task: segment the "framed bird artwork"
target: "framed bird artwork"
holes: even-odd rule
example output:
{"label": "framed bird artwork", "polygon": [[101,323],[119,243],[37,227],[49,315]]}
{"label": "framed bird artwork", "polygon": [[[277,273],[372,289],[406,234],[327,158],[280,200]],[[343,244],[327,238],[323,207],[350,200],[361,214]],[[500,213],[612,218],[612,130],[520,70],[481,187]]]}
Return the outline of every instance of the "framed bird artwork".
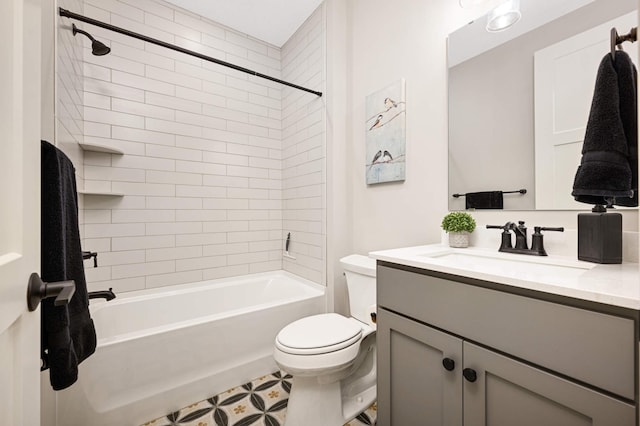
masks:
{"label": "framed bird artwork", "polygon": [[397,181],[404,181],[406,172],[406,120],[405,81],[402,79],[378,91],[367,96],[365,105],[366,113],[365,133],[366,155],[366,181],[367,185]]}

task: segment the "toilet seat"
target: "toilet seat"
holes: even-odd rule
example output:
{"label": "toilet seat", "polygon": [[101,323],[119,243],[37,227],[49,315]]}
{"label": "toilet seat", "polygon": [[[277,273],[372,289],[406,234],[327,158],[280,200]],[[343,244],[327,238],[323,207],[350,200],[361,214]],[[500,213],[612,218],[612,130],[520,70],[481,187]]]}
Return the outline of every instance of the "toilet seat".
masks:
{"label": "toilet seat", "polygon": [[330,313],[310,316],[293,322],[282,329],[278,334],[275,342],[277,349],[285,353],[296,355],[318,355],[338,351],[348,347],[360,341],[363,333],[363,327],[358,322],[335,313]]}

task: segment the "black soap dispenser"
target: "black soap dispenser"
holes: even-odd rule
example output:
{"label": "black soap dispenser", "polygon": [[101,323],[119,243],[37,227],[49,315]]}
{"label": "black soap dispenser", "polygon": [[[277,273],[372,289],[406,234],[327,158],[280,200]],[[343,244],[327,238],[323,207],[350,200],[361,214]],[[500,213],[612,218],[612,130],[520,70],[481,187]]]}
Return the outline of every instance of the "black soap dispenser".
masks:
{"label": "black soap dispenser", "polygon": [[622,215],[619,213],[608,213],[603,205],[595,205],[591,213],[582,213],[578,214],[578,259],[595,263],[608,264],[618,264],[622,263]]}

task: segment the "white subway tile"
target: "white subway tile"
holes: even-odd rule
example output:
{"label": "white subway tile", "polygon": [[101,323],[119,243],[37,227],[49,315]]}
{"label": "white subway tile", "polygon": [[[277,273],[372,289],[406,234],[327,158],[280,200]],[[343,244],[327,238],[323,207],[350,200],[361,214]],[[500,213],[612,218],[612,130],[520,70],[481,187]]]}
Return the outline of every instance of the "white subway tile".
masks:
{"label": "white subway tile", "polygon": [[197,149],[205,151],[213,151],[217,152],[222,153],[226,152],[227,148],[227,143],[208,139],[196,138],[186,136],[178,135],[176,138],[176,146],[186,148]]}
{"label": "white subway tile", "polygon": [[101,267],[95,268],[89,267],[85,268],[85,276],[87,283],[98,281],[111,280],[111,267],[105,266],[107,267]]}
{"label": "white subway tile", "polygon": [[132,6],[141,8],[145,13],[149,13],[157,15],[168,20],[172,20],[174,16],[174,12],[172,8],[165,6],[166,3],[162,4],[155,0],[119,0],[119,1]]}
{"label": "white subway tile", "polygon": [[268,48],[266,43],[263,43],[251,38],[244,34],[231,30],[226,30],[226,40],[234,44],[245,47],[253,51],[265,54],[269,53],[268,52]]}
{"label": "white subway tile", "polygon": [[176,236],[172,235],[166,235],[162,236],[151,236],[129,237],[112,238],[112,251],[118,251],[133,250],[159,248],[171,247],[175,247]]}
{"label": "white subway tile", "polygon": [[216,152],[204,152],[203,155],[202,161],[210,163],[225,164],[231,165],[248,166],[249,164],[249,158],[243,155],[227,154]]}
{"label": "white subway tile", "polygon": [[244,264],[245,265],[237,265],[217,268],[207,269],[203,271],[203,280],[213,280],[223,278],[245,275],[249,273],[249,269],[248,265]]}
{"label": "white subway tile", "polygon": [[119,167],[152,170],[175,171],[175,161],[167,159],[145,157],[129,155],[117,157],[113,157],[113,165]]}
{"label": "white subway tile", "polygon": [[98,262],[100,266],[105,266],[122,265],[129,264],[142,263],[146,261],[145,256],[145,250],[132,250],[134,251],[111,252],[98,252]]}
{"label": "white subway tile", "polygon": [[147,65],[145,74],[147,78],[149,78],[172,84],[173,85],[182,86],[197,90],[202,90],[202,80],[177,72],[172,71]]}
{"label": "white subway tile", "polygon": [[181,172],[186,172],[208,174],[221,175],[225,175],[228,167],[224,165],[205,163],[188,161],[184,161],[176,160],[176,171]]}
{"label": "white subway tile", "polygon": [[[114,70],[112,72],[112,82],[117,84],[169,95],[174,95],[176,91],[174,85],[160,81],[123,72]],[[140,100],[141,102],[144,98],[144,94]]]}
{"label": "white subway tile", "polygon": [[168,222],[164,223],[146,223],[146,235],[176,235],[199,234],[203,232],[203,228],[202,223],[196,222]]}
{"label": "white subway tile", "polygon": [[258,262],[250,264],[250,274],[277,270],[282,269],[282,260],[272,260],[267,262]]}
{"label": "white subway tile", "polygon": [[119,1],[113,0],[84,0],[86,3],[113,13],[128,17],[133,20],[140,22],[143,22],[143,13],[140,9],[130,6]]}
{"label": "white subway tile", "polygon": [[269,191],[264,189],[238,188],[227,188],[227,198],[236,198],[253,199],[251,200],[260,199],[269,199]]}
{"label": "white subway tile", "polygon": [[90,92],[84,92],[84,106],[108,110],[111,109],[111,97],[106,96],[92,93]]}
{"label": "white subway tile", "polygon": [[234,254],[247,253],[249,250],[249,243],[243,242],[244,243],[223,244],[207,245],[203,246],[203,256],[218,256],[230,254]]}
{"label": "white subway tile", "polygon": [[249,136],[245,135],[229,132],[225,130],[214,129],[210,128],[203,128],[203,137],[207,139],[232,143],[238,143],[240,144],[249,142]]}
{"label": "white subway tile", "polygon": [[82,242],[82,247],[86,250],[88,250],[100,253],[109,252],[111,251],[111,238],[94,238],[96,239],[85,238]]}
{"label": "white subway tile", "polygon": [[269,216],[269,211],[265,210],[228,210],[227,213],[229,220],[244,220],[248,221],[259,220],[274,219]]}
{"label": "white subway tile", "polygon": [[227,212],[223,210],[176,210],[175,213],[176,216],[175,219],[176,222],[191,222],[198,221],[196,222],[215,221],[223,221],[227,219]]}
{"label": "white subway tile", "polygon": [[229,86],[247,92],[255,93],[264,96],[268,96],[269,92],[269,88],[259,82],[262,80],[255,76],[251,81],[246,79],[231,77],[233,76],[227,76],[226,83]]}
{"label": "white subway tile", "polygon": [[83,65],[83,69],[84,77],[93,79],[106,81],[110,81],[111,77],[111,69],[101,66],[84,62]]}
{"label": "white subway tile", "polygon": [[269,178],[268,169],[253,169],[249,167],[239,166],[235,166],[231,165],[227,167],[227,174],[230,176],[251,177],[258,178]]}
{"label": "white subway tile", "polygon": [[191,15],[186,14],[176,10],[174,21],[177,23],[187,27],[192,28],[203,33],[209,34],[216,37],[224,38],[225,34],[224,29],[220,26],[204,18],[199,19]]}
{"label": "white subway tile", "polygon": [[188,88],[180,86],[177,86],[175,92],[176,97],[193,101],[201,103],[206,104],[221,106],[225,106],[226,102],[226,98],[217,94],[207,93],[201,91]]}
{"label": "white subway tile", "polygon": [[[174,70],[175,66],[175,61],[171,58],[153,53],[144,50],[144,45],[138,48],[115,42],[111,43],[112,52],[111,54],[132,60],[142,65],[151,65],[155,67],[162,68],[170,70]],[[136,73],[140,75],[144,75],[144,66],[143,68],[142,73]],[[126,69],[121,69],[124,71],[131,72]]]}
{"label": "white subway tile", "polygon": [[84,61],[87,63],[108,67],[112,70],[124,71],[128,73],[143,76],[145,72],[145,68],[144,64],[137,61],[118,56],[116,53],[103,56],[94,56],[89,48],[85,49]]}
{"label": "white subway tile", "polygon": [[269,240],[269,233],[265,231],[249,231],[245,232],[228,232],[227,237],[228,242],[232,243],[241,242],[245,242],[260,241]]}
{"label": "white subway tile", "polygon": [[249,264],[257,262],[264,262],[269,260],[268,252],[255,252],[257,253],[233,254],[227,256],[227,261],[229,265],[244,264]]}
{"label": "white subway tile", "polygon": [[144,101],[144,91],[134,86],[123,85],[105,81],[98,80],[90,78],[85,78],[84,83],[84,88],[85,92],[90,92],[118,98],[128,99],[136,101]]}
{"label": "white subway tile", "polygon": [[146,277],[146,288],[155,288],[165,286],[187,283],[198,282],[203,280],[203,271],[198,270],[194,271],[179,272],[157,275],[151,275]]}
{"label": "white subway tile", "polygon": [[146,117],[150,117],[168,120],[174,120],[175,116],[175,111],[171,109],[150,105],[148,104],[121,99],[112,99],[112,110],[126,113],[140,115]]}
{"label": "white subway tile", "polygon": [[176,196],[185,197],[210,198],[223,198],[227,196],[227,189],[222,187],[202,186],[178,185],[176,187]]}
{"label": "white subway tile", "polygon": [[[152,131],[140,129],[136,129],[117,126],[112,126],[112,134],[114,139],[119,139],[123,140],[141,142],[162,145],[168,145],[170,146],[175,145],[176,136],[172,134]],[[142,155],[144,155],[143,151]]]}
{"label": "white subway tile", "polygon": [[176,73],[196,78],[196,79],[219,83],[224,84],[225,80],[225,75],[211,70],[202,68],[201,66],[197,66],[185,63],[177,62],[175,69]]}
{"label": "white subway tile", "polygon": [[112,181],[135,182],[145,182],[145,174],[144,170],[109,167],[96,166],[84,165],[84,173],[85,179],[92,180],[105,180]]}
{"label": "white subway tile", "polygon": [[176,235],[176,247],[202,245],[221,244],[226,243],[227,239],[227,233],[215,233],[213,234],[200,234],[180,235]]}
{"label": "white subway tile", "polygon": [[193,246],[189,247],[164,248],[160,249],[152,249],[146,250],[146,257],[147,261],[156,261],[171,260],[191,258],[197,258],[203,256],[203,248],[200,246]]}
{"label": "white subway tile", "polygon": [[[112,14],[111,24],[124,28],[133,28],[137,32],[149,37],[157,39],[169,43],[175,43],[175,36],[161,28],[147,24],[146,19],[147,18],[154,15],[146,14],[144,19],[145,23],[135,22],[122,15]],[[161,49],[165,51],[169,49],[163,48]],[[122,42],[126,42],[123,39]]]}
{"label": "white subway tile", "polygon": [[162,196],[175,196],[175,185],[165,184],[143,183],[113,182],[112,186],[114,191],[124,193],[127,195]]}
{"label": "white subway tile", "polygon": [[193,198],[163,197],[146,197],[146,208],[149,209],[203,209],[203,204],[202,199]]}
{"label": "white subway tile", "polygon": [[84,224],[107,224],[111,223],[111,210],[84,210]]}
{"label": "white subway tile", "polygon": [[84,107],[84,115],[86,120],[101,123],[115,125],[119,125],[127,127],[144,128],[144,117],[116,112],[99,109],[88,107]]}
{"label": "white subway tile", "polygon": [[[203,134],[202,127],[169,121],[150,118],[146,118],[145,121],[146,129],[175,134],[196,137],[201,137]],[[181,111],[176,111],[177,115]]]}
{"label": "white subway tile", "polygon": [[196,270],[226,266],[226,256],[208,256],[204,257],[188,259],[176,260],[176,270],[179,271]]}
{"label": "white subway tile", "polygon": [[111,138],[111,126],[107,124],[101,123],[97,123],[88,121],[84,121],[84,136],[93,136],[105,138]]}
{"label": "white subway tile", "polygon": [[143,224],[85,224],[84,231],[85,229],[85,237],[88,238],[116,237],[133,236],[140,236],[145,235],[145,228]]}
{"label": "white subway tile", "polygon": [[150,262],[135,264],[112,266],[112,278],[116,279],[146,276],[152,274],[170,273],[175,271],[175,261],[162,261],[160,262]]}
{"label": "white subway tile", "polygon": [[252,231],[269,230],[277,230],[282,228],[282,221],[273,220],[275,221],[252,221],[250,224],[250,229],[248,229]]}
{"label": "white subway tile", "polygon": [[88,203],[85,203],[85,209],[135,209],[144,208],[145,202],[144,197],[132,196],[117,197],[109,196],[98,196],[92,195]]}
{"label": "white subway tile", "polygon": [[225,84],[221,84],[213,82],[204,81],[201,89],[205,92],[223,96],[226,98],[235,99],[245,102],[249,100],[249,95],[247,91],[234,88],[230,87]]}
{"label": "white subway tile", "polygon": [[242,123],[237,122],[229,121],[227,126],[227,130],[233,132],[246,134],[254,136],[267,137],[269,136],[269,128],[263,127]]}
{"label": "white subway tile", "polygon": [[146,156],[151,157],[166,158],[170,159],[192,161],[201,161],[202,157],[201,151],[190,149],[171,147],[159,145],[147,144],[146,149]]}
{"label": "white subway tile", "polygon": [[214,118],[214,117],[191,113],[182,111],[176,111],[176,121],[181,123],[185,123],[196,126],[225,130],[227,126],[227,121],[222,119]]}
{"label": "white subway tile", "polygon": [[220,119],[237,121],[245,123],[249,123],[249,114],[245,112],[231,110],[225,107],[221,107],[212,105],[204,105],[202,111],[203,114],[208,116],[215,117]]}
{"label": "white subway tile", "polygon": [[132,291],[141,290],[145,288],[145,277],[138,277],[136,278],[132,278],[116,280],[111,280],[91,282],[87,282],[87,287],[88,291],[97,291],[112,288],[112,289],[116,295],[127,292]]}
{"label": "white subway tile", "polygon": [[146,92],[145,96],[145,100],[147,104],[160,106],[170,108],[176,110],[186,111],[194,113],[202,113],[202,104],[200,103],[178,98],[176,97],[150,92]]}
{"label": "white subway tile", "polygon": [[227,210],[232,209],[237,210],[248,209],[249,200],[243,199],[208,199],[204,198],[206,199],[202,199],[202,205],[204,209],[220,209]]}
{"label": "white subway tile", "polygon": [[[249,251],[254,252],[275,251],[282,250],[284,245],[284,241],[280,240],[273,240],[271,241],[267,241],[253,242],[249,243]],[[282,228],[282,224],[280,224],[280,228]]]}
{"label": "white subway tile", "polygon": [[[201,40],[201,33],[187,26],[179,24],[156,15],[147,14],[144,18],[145,24],[159,29],[163,31],[191,40],[198,42]],[[176,12],[177,16],[180,12]]]}
{"label": "white subway tile", "polygon": [[202,185],[202,175],[199,174],[189,173],[169,172],[153,171],[146,171],[146,182],[153,183],[160,183],[188,185]]}
{"label": "white subway tile", "polygon": [[248,178],[244,177],[223,176],[215,175],[204,175],[203,178],[203,185],[212,186],[218,186],[236,188],[248,188]]}
{"label": "white subway tile", "polygon": [[112,219],[113,223],[141,223],[164,222],[170,222],[175,220],[175,214],[174,210],[131,210],[120,209],[112,211]]}
{"label": "white subway tile", "polygon": [[[88,151],[84,153],[84,164],[91,166],[111,166],[112,162],[112,156],[109,154],[100,152]],[[78,167],[78,171],[82,168]]]}
{"label": "white subway tile", "polygon": [[269,108],[259,105],[245,101],[233,99],[227,99],[227,107],[233,110],[245,112],[251,114],[267,117],[269,116]]}
{"label": "white subway tile", "polygon": [[249,230],[249,226],[248,222],[244,221],[219,221],[217,222],[207,222],[203,223],[203,232],[211,233],[220,232],[241,232]]}
{"label": "white subway tile", "polygon": [[227,150],[228,153],[255,157],[270,158],[269,149],[261,147],[256,147],[248,145],[234,144],[229,144]]}

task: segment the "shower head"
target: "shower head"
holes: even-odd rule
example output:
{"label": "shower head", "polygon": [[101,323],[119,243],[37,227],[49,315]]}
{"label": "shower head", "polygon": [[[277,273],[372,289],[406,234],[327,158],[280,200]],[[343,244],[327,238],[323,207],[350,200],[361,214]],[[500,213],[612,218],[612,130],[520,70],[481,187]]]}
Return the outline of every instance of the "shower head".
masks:
{"label": "shower head", "polygon": [[92,42],[92,54],[96,56],[102,56],[110,53],[110,48],[101,42],[92,37],[90,34],[85,31],[78,29],[75,24],[71,24],[74,37],[78,32],[88,37]]}

